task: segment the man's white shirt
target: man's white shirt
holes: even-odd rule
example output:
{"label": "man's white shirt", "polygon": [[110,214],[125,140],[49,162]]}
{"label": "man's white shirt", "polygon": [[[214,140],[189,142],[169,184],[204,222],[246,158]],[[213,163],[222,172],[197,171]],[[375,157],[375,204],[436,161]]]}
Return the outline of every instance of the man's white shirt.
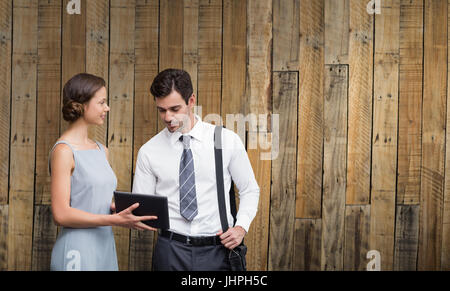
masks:
{"label": "man's white shirt", "polygon": [[[182,134],[177,131],[172,133],[166,128],[151,139],[141,147],[138,154],[132,192],[142,194],[156,195],[168,197],[170,223],[171,231],[186,235],[197,236],[213,236],[222,229],[218,207],[214,150],[214,135],[215,125],[203,122],[199,116],[195,115],[197,122],[188,134],[192,137],[190,147],[193,155],[198,213],[196,217],[190,222],[186,221],[180,214],[179,174],[180,161],[183,150],[183,145],[179,139]],[[258,205],[260,188],[257,183],[245,148],[239,136],[232,131],[224,128],[222,134],[223,171],[228,223],[230,227],[234,224],[230,209],[229,192],[233,179],[239,193],[239,209],[237,215],[236,226],[241,226],[248,232],[250,225],[256,214]]]}

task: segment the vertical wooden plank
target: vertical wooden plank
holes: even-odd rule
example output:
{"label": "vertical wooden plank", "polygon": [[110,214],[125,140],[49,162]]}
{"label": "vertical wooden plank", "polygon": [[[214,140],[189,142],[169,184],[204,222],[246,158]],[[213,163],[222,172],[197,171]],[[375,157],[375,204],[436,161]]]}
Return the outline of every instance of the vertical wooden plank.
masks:
{"label": "vertical wooden plank", "polygon": [[396,172],[397,168],[397,136],[398,106],[399,54],[400,0],[385,0],[381,6],[381,14],[376,15],[375,24],[375,42],[374,93],[372,162],[371,228],[370,237],[370,249],[379,251],[381,255],[381,270],[393,270],[394,244],[395,211]]}
{"label": "vertical wooden plank", "polygon": [[48,158],[49,152],[59,135],[60,116],[61,74],[61,1],[54,0],[50,1],[44,1],[40,0],[38,4],[39,5],[38,36],[38,75],[37,112],[36,153],[36,167],[35,204],[50,204],[50,183],[51,179],[48,169]]}
{"label": "vertical wooden plank", "polygon": [[33,207],[35,156],[36,125],[37,55],[38,1],[20,0],[13,3],[13,41],[12,80],[11,148],[10,181],[8,237],[8,270],[30,270],[31,266],[32,233],[33,217]]}
{"label": "vertical wooden plank", "polygon": [[159,70],[162,71],[168,68],[182,68],[183,62],[183,23],[184,7],[183,0],[160,0],[160,49],[159,56],[160,66]]}
{"label": "vertical wooden plank", "polygon": [[417,253],[419,229],[419,205],[397,205],[396,227],[395,238],[394,268],[397,271],[415,271],[417,267]]}
{"label": "vertical wooden plank", "polygon": [[203,115],[206,122],[216,119],[208,120],[207,114],[221,114],[221,94],[222,46],[222,0],[199,0],[198,57],[198,106],[201,106]]}
{"label": "vertical wooden plank", "polygon": [[[444,199],[443,220],[442,248],[441,263],[441,269],[443,270],[450,271],[450,170],[450,130],[447,130],[446,131],[446,144],[445,179]],[[449,68],[450,70],[450,58],[448,58],[447,70],[447,108],[450,108],[450,98],[448,98],[450,95],[450,80],[448,77],[450,74]],[[450,21],[449,23],[450,15],[450,0],[448,2],[448,31],[450,30]],[[450,113],[447,109],[447,124],[446,128],[450,129]],[[450,56],[450,36],[447,32],[448,36],[448,52],[447,57]]]}
{"label": "vertical wooden plank", "polygon": [[420,195],[421,149],[422,90],[423,66],[423,0],[401,0],[400,5],[400,32],[399,99],[398,169],[397,190],[397,204],[418,204]]}
{"label": "vertical wooden plank", "polygon": [[246,144],[246,124],[239,123],[239,118],[243,117],[246,111],[245,107],[246,89],[247,59],[247,1],[233,0],[225,0],[223,3],[223,14],[222,69],[221,114],[222,120],[227,128],[237,133],[240,137],[243,143]]}
{"label": "vertical wooden plank", "polygon": [[239,114],[245,114],[245,109],[247,50],[247,2],[239,0],[225,0],[223,4],[223,33],[222,90],[221,114],[227,128],[234,131],[238,134],[245,145],[245,128],[236,128],[234,119]]}
{"label": "vertical wooden plank", "polygon": [[[128,21],[135,18],[135,1],[119,0],[112,0],[110,4],[111,25],[110,64],[110,105],[111,109],[108,136],[108,142],[110,154],[110,162],[118,180],[118,184],[117,189],[123,191],[131,191],[131,186],[133,147],[133,122],[134,80],[135,48],[134,42],[135,21]],[[125,228],[114,228],[117,250],[119,266],[119,270],[127,270],[129,261],[129,237],[130,231]]]}
{"label": "vertical wooden plank", "polygon": [[300,27],[299,23],[300,17],[300,0],[274,0],[273,3],[273,71],[297,71],[299,67],[299,61]]}
{"label": "vertical wooden plank", "polygon": [[[255,175],[256,180],[260,188],[258,211],[252,223],[249,231],[245,238],[245,242],[248,247],[247,262],[248,266],[248,270],[267,270],[267,263],[269,239],[269,219],[271,172],[271,160],[265,160],[261,159],[261,155],[262,151],[260,147],[246,150]],[[249,134],[249,142],[258,143],[254,139],[261,138],[266,140],[271,133],[258,132],[258,133]]]}
{"label": "vertical wooden plank", "polygon": [[447,25],[443,25],[447,20],[447,1],[433,1],[425,0],[424,39],[424,88],[423,105],[422,136],[422,166],[421,179],[419,244],[418,265],[418,270],[437,270],[441,269],[442,231],[443,189],[444,178],[445,126],[447,71]]}
{"label": "vertical wooden plank", "polygon": [[293,267],[294,271],[319,271],[321,267],[321,240],[322,224],[321,219],[295,219],[295,230],[294,239],[295,243],[294,254],[294,265]]}
{"label": "vertical wooden plank", "polygon": [[6,271],[8,268],[8,220],[9,214],[8,209],[8,205],[0,205],[0,271]]}
{"label": "vertical wooden plank", "polygon": [[[86,68],[86,72],[103,78],[106,82],[106,88],[108,88],[109,56],[109,0],[86,0]],[[89,128],[89,137],[106,145],[107,137],[107,121],[101,126],[97,126]]]}
{"label": "vertical wooden plank", "polygon": [[154,0],[150,1],[138,0],[136,4],[135,53],[136,62],[135,67],[135,90],[134,121],[134,134],[133,165],[135,165],[137,154],[141,146],[157,133],[157,121],[159,117],[156,110],[154,99],[149,90],[151,83],[158,73],[158,33],[159,25],[158,21],[159,9],[159,0]]}
{"label": "vertical wooden plank", "polygon": [[371,146],[372,114],[372,93],[373,71],[373,15],[367,14],[367,2],[358,0],[350,0],[350,19],[349,23],[350,27],[349,54],[349,100],[348,147],[346,204],[368,204],[370,195]]}
{"label": "vertical wooden plank", "polygon": [[295,204],[296,154],[297,130],[296,123],[291,121],[297,120],[298,72],[275,72],[273,78],[274,85],[273,90],[273,114],[280,114],[279,137],[279,154],[277,158],[272,161],[272,174],[271,178],[272,182],[271,191],[270,214],[269,253],[268,270],[292,270],[293,264],[295,212]]}
{"label": "vertical wooden plank", "polygon": [[49,151],[59,136],[60,115],[61,77],[61,24],[62,2],[57,0],[47,1],[39,0],[38,5],[38,55],[37,76],[38,80],[37,87],[37,126],[36,137],[35,204],[48,204],[35,206],[31,268],[33,270],[40,270],[44,271],[50,269],[51,252],[57,235],[57,228],[54,224],[52,217],[50,206],[46,206],[51,203],[50,194],[50,183],[51,179],[48,169],[48,157]]}
{"label": "vertical wooden plank", "polygon": [[[86,71],[86,15],[87,17],[86,8],[86,0],[80,0],[81,10],[81,14],[71,14],[66,13],[66,7],[70,0],[63,0],[62,33],[62,74],[61,79],[63,87],[67,81],[75,75]],[[63,133],[68,127],[68,122],[65,121],[62,116],[62,112],[60,112],[60,121],[61,119],[60,132]],[[62,94],[61,99],[62,101]]]}
{"label": "vertical wooden plank", "polygon": [[199,58],[198,53],[199,35],[199,0],[184,0],[184,4],[183,43],[183,69],[189,73],[191,77],[193,87],[193,91],[196,97],[197,95],[197,84],[198,64]]}
{"label": "vertical wooden plank", "polygon": [[366,256],[369,249],[370,219],[370,205],[347,205],[345,211],[345,230],[344,253],[344,270],[349,271],[359,271],[366,270],[367,264]]}
{"label": "vertical wooden plank", "polygon": [[347,114],[348,90],[347,86],[348,82],[348,66],[344,65],[325,65],[325,72],[324,125],[324,166],[323,189],[322,237],[321,260],[321,270],[343,270],[343,255],[344,233],[345,207],[346,170],[347,138]]}
{"label": "vertical wooden plank", "polygon": [[11,95],[11,49],[12,21],[12,1],[2,1],[0,4],[0,204],[5,204],[8,202],[9,158],[10,122]]}
{"label": "vertical wooden plank", "polygon": [[[183,33],[184,11],[184,5],[183,0],[160,0],[159,4],[160,6],[160,18],[159,59],[159,70],[160,72],[168,68],[183,68]],[[162,130],[167,126],[158,117],[158,131]]]}
{"label": "vertical wooden plank", "polygon": [[300,58],[299,91],[298,150],[297,184],[296,203],[296,218],[321,218],[322,174],[323,144],[323,96],[324,62],[324,0],[314,1],[300,0]]}
{"label": "vertical wooden plank", "polygon": [[350,11],[349,0],[342,0],[338,1],[334,0],[325,0],[325,64],[348,64],[349,46],[349,13]]}
{"label": "vertical wooden plank", "polygon": [[[247,3],[247,47],[248,51],[247,76],[247,90],[246,95],[250,96],[248,101],[249,105],[247,114],[262,114],[266,119],[271,112],[272,96],[271,79],[272,75],[271,71],[272,39],[272,0],[256,1],[249,0]],[[266,159],[261,158],[264,153],[262,148],[258,141],[265,140],[271,140],[272,135],[267,124],[264,122],[248,133],[248,155],[254,171],[256,179],[260,188],[260,194],[258,212],[253,222],[246,240],[249,246],[249,269],[254,270],[267,270],[268,243],[268,234],[270,191],[271,169],[271,161]]]}
{"label": "vertical wooden plank", "polygon": [[37,271],[46,271],[50,270],[51,255],[53,247],[57,237],[57,228],[54,223],[51,211],[51,206],[47,205],[39,205],[35,206],[33,238],[32,255],[32,270]]}
{"label": "vertical wooden plank", "polygon": [[132,230],[130,240],[130,246],[129,271],[151,271],[152,269],[153,240],[155,236],[154,232],[148,231],[142,231]]}
{"label": "vertical wooden plank", "polygon": [[[158,33],[159,25],[158,21],[159,9],[159,0],[148,1],[144,0],[137,0],[136,3],[135,51],[136,60],[135,67],[135,91],[134,114],[133,170],[136,163],[137,154],[141,146],[157,133],[157,122],[158,118],[153,96],[150,94],[149,87],[152,81],[158,72]],[[151,270],[151,265],[154,232],[148,232],[142,233],[136,230],[131,230],[129,268],[131,270]]]}
{"label": "vertical wooden plank", "polygon": [[[272,90],[272,75],[271,71],[272,67],[272,0],[263,0],[257,1],[247,0],[247,47],[248,51],[247,62],[247,97],[246,114],[252,113],[256,115],[263,114],[267,116],[272,110],[271,106],[272,104],[271,98]],[[256,130],[263,132],[270,131],[270,127],[265,124],[258,124]]]}
{"label": "vertical wooden plank", "polygon": [[[446,184],[444,202],[443,222],[442,247],[441,261],[442,260],[441,270],[450,271],[450,197],[448,187],[448,178],[446,178]],[[449,140],[447,137],[447,141]],[[448,159],[447,164],[448,166]]]}

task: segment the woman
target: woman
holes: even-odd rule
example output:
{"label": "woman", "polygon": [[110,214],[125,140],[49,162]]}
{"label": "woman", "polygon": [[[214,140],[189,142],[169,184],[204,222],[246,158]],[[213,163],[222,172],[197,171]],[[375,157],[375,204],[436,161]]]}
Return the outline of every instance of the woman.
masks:
{"label": "woman", "polygon": [[51,270],[118,270],[115,242],[111,226],[120,226],[143,230],[156,230],[140,222],[144,220],[157,219],[153,216],[136,217],[131,212],[138,207],[137,203],[122,212],[111,214],[115,209],[112,197],[117,185],[117,179],[108,162],[108,149],[98,142],[88,139],[88,126],[103,125],[107,113],[110,109],[107,104],[105,82],[102,78],[87,74],[78,74],[68,81],[64,87],[63,94],[63,118],[70,123],[68,130],[59,138],[49,155],[51,179],[51,197],[53,218],[56,224],[63,227],[52,250]]}

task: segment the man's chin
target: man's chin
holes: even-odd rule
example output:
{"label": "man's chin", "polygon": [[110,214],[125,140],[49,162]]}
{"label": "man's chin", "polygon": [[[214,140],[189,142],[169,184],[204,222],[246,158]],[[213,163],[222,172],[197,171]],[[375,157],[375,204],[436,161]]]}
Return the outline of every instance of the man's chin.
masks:
{"label": "man's chin", "polygon": [[169,132],[173,133],[177,131],[179,128],[180,127],[173,127],[167,126],[167,127],[169,131]]}

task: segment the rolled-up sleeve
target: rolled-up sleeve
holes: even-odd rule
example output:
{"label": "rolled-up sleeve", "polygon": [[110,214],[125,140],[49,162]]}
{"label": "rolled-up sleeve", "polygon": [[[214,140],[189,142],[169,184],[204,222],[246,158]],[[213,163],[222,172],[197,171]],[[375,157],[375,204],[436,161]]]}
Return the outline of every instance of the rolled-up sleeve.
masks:
{"label": "rolled-up sleeve", "polygon": [[156,177],[153,173],[149,161],[149,157],[145,154],[145,150],[141,148],[138,154],[135,172],[133,183],[132,192],[138,194],[149,194],[154,195],[156,187]]}
{"label": "rolled-up sleeve", "polygon": [[239,208],[236,219],[236,226],[240,226],[244,228],[247,233],[251,223],[256,215],[258,207],[260,190],[255,177],[251,164],[244,146],[238,135],[233,133],[234,143],[232,154],[228,169],[239,193]]}

